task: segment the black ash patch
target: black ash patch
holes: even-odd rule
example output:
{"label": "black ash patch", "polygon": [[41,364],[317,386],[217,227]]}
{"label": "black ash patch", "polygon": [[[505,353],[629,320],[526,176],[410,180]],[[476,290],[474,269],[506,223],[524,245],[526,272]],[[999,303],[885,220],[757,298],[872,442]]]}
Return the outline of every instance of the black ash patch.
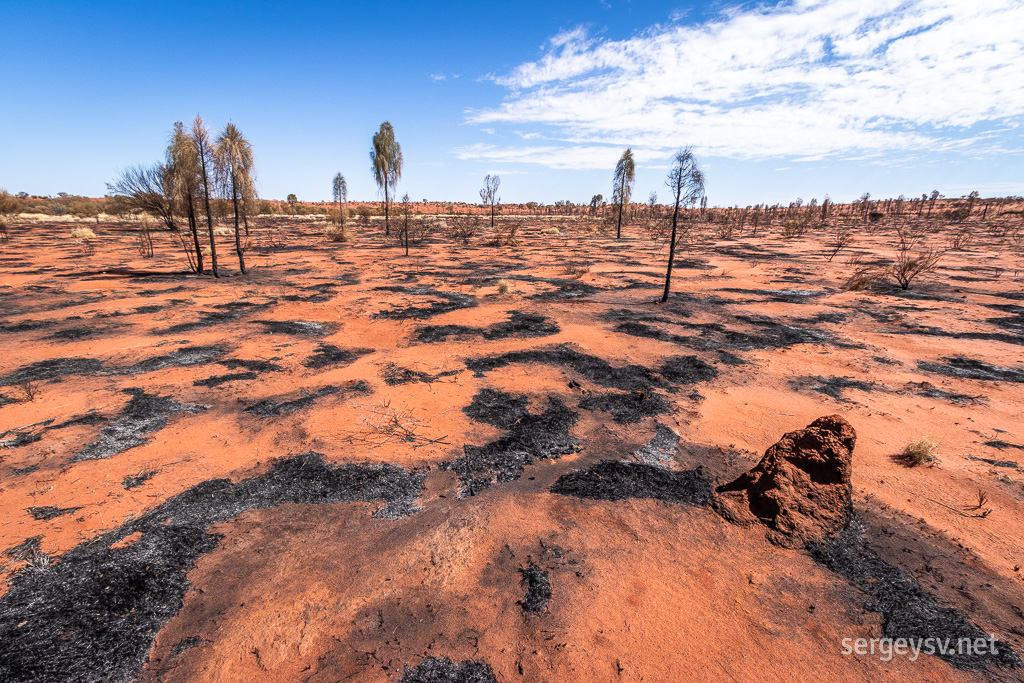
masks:
{"label": "black ash patch", "polygon": [[826,395],[843,402],[851,402],[845,395],[845,391],[852,389],[867,393],[886,388],[872,382],[852,379],[848,377],[834,377],[811,376],[790,380],[790,385],[796,390],[809,390]]}
{"label": "black ash patch", "polygon": [[338,367],[350,364],[362,356],[373,353],[373,349],[361,348],[342,348],[329,344],[321,343],[312,355],[302,362],[306,368],[319,369],[330,367]]}
{"label": "black ash patch", "polygon": [[446,292],[427,287],[382,286],[374,288],[374,291],[388,291],[432,298],[440,300],[425,306],[397,307],[387,311],[382,311],[374,314],[373,318],[399,320],[426,318],[453,311],[477,306],[476,299],[472,296],[455,292]]}
{"label": "black ash patch", "polygon": [[490,388],[482,388],[474,397],[469,405],[463,408],[463,412],[472,419],[479,422],[491,425],[500,429],[508,430],[521,419],[529,414],[529,401],[527,397],[522,395],[516,395]]}
{"label": "black ash patch", "polygon": [[645,338],[685,345],[691,344],[694,339],[693,337],[670,333],[642,322],[633,321],[619,323],[614,329],[615,332],[641,338]]}
{"label": "black ash patch", "polygon": [[105,325],[91,324],[61,329],[43,337],[43,339],[47,340],[68,342],[91,338],[111,333],[122,329],[123,325]]}
{"label": "black ash patch", "polygon": [[0,323],[0,334],[17,333],[45,329],[56,324],[56,320],[24,320],[12,323]]}
{"label": "black ash patch", "polygon": [[578,498],[615,501],[633,498],[647,498],[688,505],[709,505],[712,501],[712,482],[702,469],[674,471],[661,466],[642,462],[630,462],[606,460],[586,469],[575,470],[560,477],[550,488],[552,493]]}
{"label": "black ash patch", "polygon": [[530,612],[534,613],[542,611],[547,605],[552,595],[552,590],[547,571],[531,563],[526,567],[519,570],[522,577],[522,582],[526,587],[526,593],[519,603],[524,612]]}
{"label": "black ash patch", "polygon": [[693,323],[677,320],[671,323],[697,333],[692,335],[682,335],[669,333],[641,322],[633,321],[621,323],[614,328],[616,332],[638,337],[655,339],[688,346],[695,349],[720,352],[724,350],[746,351],[789,347],[798,344],[831,342],[833,338],[829,332],[810,327],[784,324],[771,319],[758,316],[737,316],[737,320],[760,329],[755,332],[745,332],[729,329],[719,323]]}
{"label": "black ash patch", "polygon": [[960,378],[1001,382],[1024,383],[1024,372],[1017,370],[997,366],[978,360],[962,356],[943,358],[941,363],[919,361],[918,366],[921,370]]}
{"label": "black ash patch", "polygon": [[151,434],[165,427],[170,416],[179,413],[196,413],[206,409],[200,405],[182,404],[168,397],[148,393],[139,388],[127,388],[122,391],[132,396],[124,410],[103,429],[98,440],[90,444],[72,458],[73,462],[85,460],[105,459],[129,449],[147,443]]}
{"label": "black ash patch", "polygon": [[29,382],[39,382],[63,378],[74,375],[86,375],[102,372],[105,368],[104,363],[98,359],[77,357],[59,357],[36,362],[23,366],[0,379],[0,386],[9,386]]}
{"label": "black ash patch", "polygon": [[282,368],[278,365],[269,361],[257,360],[233,359],[218,360],[217,363],[231,370],[235,370],[240,368],[253,372],[260,373],[280,371]]}
{"label": "black ash patch", "polygon": [[695,356],[674,356],[665,360],[658,369],[659,374],[671,383],[676,384],[691,384],[708,381],[717,377],[719,373],[715,367]]}
{"label": "black ash patch", "polygon": [[299,398],[276,401],[269,399],[264,399],[244,409],[248,413],[258,417],[265,418],[276,417],[308,407],[321,397],[338,394],[364,394],[370,392],[370,387],[365,381],[361,380],[353,385],[343,389],[336,386],[329,385],[313,392],[303,393]]}
{"label": "black ash patch", "polygon": [[670,407],[660,394],[648,391],[633,391],[631,392],[612,392],[601,394],[592,394],[587,396],[580,401],[579,408],[587,410],[600,410],[611,414],[614,421],[619,424],[630,424],[638,422],[644,419],[669,412]]}
{"label": "black ash patch", "polygon": [[489,665],[479,660],[469,660],[456,664],[446,657],[429,657],[421,660],[417,666],[403,668],[401,683],[497,683],[497,679]]}
{"label": "black ash patch", "polygon": [[560,332],[558,325],[541,315],[511,311],[507,321],[496,323],[486,327],[477,327],[458,325],[437,325],[425,326],[418,329],[414,340],[423,343],[433,343],[442,342],[452,337],[460,338],[479,337],[488,340],[495,340],[509,338],[533,338],[553,335]]}
{"label": "black ash patch", "polygon": [[130,374],[141,374],[156,371],[170,367],[188,367],[207,364],[216,360],[228,352],[225,347],[218,345],[183,347],[164,355],[146,359],[137,363],[118,369],[119,372]]}
{"label": "black ash patch", "polygon": [[1013,449],[1024,450],[1024,445],[1016,444],[1000,440],[991,440],[984,442],[984,445],[993,448],[1000,450]]}
{"label": "black ash patch", "polygon": [[[97,413],[87,413],[53,425],[54,419],[48,419],[29,428],[14,429],[0,433],[0,447],[11,448],[16,448],[40,441],[44,432],[82,425],[95,425],[105,423],[108,419]],[[2,438],[13,434],[12,438]]]}
{"label": "black ash patch", "polygon": [[268,334],[281,334],[297,336],[323,336],[329,333],[332,329],[330,325],[322,322],[294,321],[255,320],[254,322],[262,325]]}
{"label": "black ash patch", "polygon": [[[10,438],[0,439],[0,448],[18,448],[35,443],[41,440],[42,436],[42,432],[22,431],[15,431]],[[3,435],[7,436],[8,432]]]}
{"label": "black ash patch", "polygon": [[538,293],[528,297],[529,299],[545,301],[568,299],[577,299],[592,295],[601,291],[601,288],[583,282],[579,280],[561,280],[553,278],[546,278],[543,280],[556,285],[556,289]]}
{"label": "black ash patch", "polygon": [[787,303],[806,303],[816,298],[829,294],[829,290],[806,290],[794,288],[782,289],[759,289],[755,290],[738,288],[721,288],[719,291],[752,295],[764,297],[770,300]]}
{"label": "black ash patch", "polygon": [[211,377],[194,381],[192,386],[217,387],[229,382],[253,380],[259,377],[258,372],[246,371],[247,372],[231,373],[211,376]]}
{"label": "black ash patch", "polygon": [[176,324],[162,330],[163,334],[177,334],[185,332],[195,331],[217,326],[235,321],[247,314],[256,312],[270,307],[272,303],[264,303],[237,301],[218,305],[214,307],[219,310],[202,312],[199,318],[194,321]]}
{"label": "black ash patch", "polygon": [[567,346],[559,346],[554,348],[514,351],[503,354],[472,359],[466,361],[466,366],[478,376],[482,376],[486,373],[495,369],[518,363],[537,363],[551,365],[572,370],[584,378],[601,386],[628,391],[635,390],[646,390],[657,382],[652,372],[643,366],[635,365],[616,367],[601,358],[577,351]]}
{"label": "black ash patch", "polygon": [[863,527],[856,520],[838,535],[824,544],[809,544],[808,549],[816,561],[841,576],[872,598],[865,608],[883,615],[882,636],[893,639],[948,639],[953,646],[947,654],[935,653],[957,669],[978,669],[992,665],[1004,667],[1021,667],[1021,658],[1006,644],[997,640],[995,654],[990,654],[987,648],[980,652],[960,653],[955,646],[960,638],[986,639],[988,634],[971,623],[963,612],[953,608],[941,606],[934,596],[926,592],[912,576],[889,564],[870,549],[863,540]]}
{"label": "black ash patch", "polygon": [[508,425],[506,435],[482,446],[464,445],[464,456],[442,465],[441,469],[453,471],[459,476],[462,496],[471,495],[496,483],[503,483],[519,479],[526,465],[533,463],[535,459],[553,459],[578,451],[581,447],[579,439],[570,435],[569,430],[579,420],[579,415],[567,407],[556,397],[549,397],[547,407],[540,415],[522,411],[524,397],[498,392],[489,394],[468,408],[470,414],[490,424]]}
{"label": "black ash patch", "polygon": [[818,324],[823,323],[836,324],[844,322],[848,320],[848,315],[844,313],[835,311],[824,311],[808,317],[795,319],[794,322],[806,324]]}
{"label": "black ash patch", "polygon": [[81,507],[72,507],[64,508],[52,506],[38,506],[30,507],[26,510],[35,520],[42,521],[48,521],[55,518],[73,513],[81,509]]}
{"label": "black ash patch", "polygon": [[947,400],[953,403],[963,405],[977,403],[986,403],[987,401],[983,395],[972,395],[946,391],[937,387],[926,381],[920,382],[911,382],[907,385],[910,390],[915,391],[919,396]]}
{"label": "black ash patch", "polygon": [[7,558],[17,561],[27,561],[34,557],[42,554],[41,549],[41,544],[42,536],[34,536],[13,547],[7,549],[4,553]]}
{"label": "black ash patch", "polygon": [[718,354],[720,362],[725,365],[733,366],[746,365],[747,361],[725,350],[719,350]]}
{"label": "black ash patch", "polygon": [[[273,508],[287,503],[314,504],[379,500],[387,503],[374,516],[392,518],[411,514],[422,489],[423,475],[390,465],[328,465],[320,454],[312,452],[276,462],[269,473],[235,482],[223,478],[200,483],[118,529],[77,546],[43,569],[25,569],[13,577],[8,591],[0,600],[0,681],[128,681],[139,674],[158,631],[181,610],[188,587],[187,573],[202,555],[217,548],[219,537],[206,532],[211,525],[229,521],[245,510]],[[137,532],[142,535],[133,544],[118,548],[110,547]]]}
{"label": "black ash patch", "polygon": [[140,486],[153,477],[158,474],[158,470],[142,470],[134,475],[127,475],[122,481],[122,487],[129,491]]}
{"label": "black ash patch", "polygon": [[448,370],[439,372],[433,374],[408,368],[404,368],[394,363],[389,362],[382,365],[380,374],[388,386],[397,386],[412,383],[425,383],[430,384],[443,378],[460,374],[461,370]]}

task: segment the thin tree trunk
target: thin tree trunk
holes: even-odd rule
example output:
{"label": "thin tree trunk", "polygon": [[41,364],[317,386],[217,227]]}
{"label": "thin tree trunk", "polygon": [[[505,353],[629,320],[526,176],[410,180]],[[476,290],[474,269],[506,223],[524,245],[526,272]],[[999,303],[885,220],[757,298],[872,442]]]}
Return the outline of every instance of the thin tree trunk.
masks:
{"label": "thin tree trunk", "polygon": [[190,270],[197,273],[197,268],[193,260],[192,255],[189,249],[188,243],[186,237],[179,231],[177,235],[182,244],[184,250],[189,264]]}
{"label": "thin tree trunk", "polygon": [[237,190],[233,178],[232,183],[232,198],[234,207],[235,237],[236,250],[238,257],[241,274],[246,274],[246,270],[243,251],[241,247],[240,238],[239,213]]}
{"label": "thin tree trunk", "polygon": [[385,198],[385,235],[387,238],[390,234],[389,225],[389,202],[388,187],[386,182],[384,186]]}
{"label": "thin tree trunk", "polygon": [[666,275],[664,291],[663,295],[660,301],[664,303],[668,301],[674,257],[677,235],[677,220],[679,208],[679,200],[677,199],[675,205],[672,222],[672,229],[670,243],[670,249]]}
{"label": "thin tree trunk", "polygon": [[190,195],[188,199],[188,216],[190,228],[193,238],[196,251],[196,257],[197,265],[196,272],[202,274],[204,270],[201,247],[199,239],[197,222],[195,214],[193,197]]}
{"label": "thin tree trunk", "polygon": [[623,210],[622,205],[623,203],[620,199],[619,206],[617,226],[617,235],[616,239],[621,239],[621,234],[622,214]]}
{"label": "thin tree trunk", "polygon": [[217,263],[217,259],[212,219],[212,214],[210,202],[208,177],[206,169],[205,158],[202,161],[202,173],[205,205],[210,243],[211,251],[211,269],[215,278],[219,278]]}

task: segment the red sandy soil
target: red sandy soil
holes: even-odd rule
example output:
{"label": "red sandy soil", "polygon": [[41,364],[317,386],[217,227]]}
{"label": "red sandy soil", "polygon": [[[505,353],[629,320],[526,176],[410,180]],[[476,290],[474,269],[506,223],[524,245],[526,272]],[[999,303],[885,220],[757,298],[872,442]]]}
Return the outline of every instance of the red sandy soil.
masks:
{"label": "red sandy soil", "polygon": [[[992,305],[1020,305],[1024,258],[1009,234],[1019,215],[971,228],[977,239],[916,280],[907,295],[887,283],[867,292],[843,292],[851,250],[826,262],[826,230],[786,240],[774,233],[700,242],[678,256],[707,265],[676,269],[673,310],[657,304],[667,248],[632,225],[621,242],[569,224],[556,236],[539,232],[554,222],[526,222],[517,247],[489,246],[486,232],[464,247],[439,234],[413,246],[409,258],[377,229],[356,227],[353,244],[325,243],[314,224],[284,221],[256,228],[247,257],[250,275],[238,275],[229,237],[220,237],[221,279],[187,273],[176,237],[159,233],[155,258],[139,257],[135,235],[101,224],[90,248],[68,237],[69,226],[15,227],[0,264],[2,322],[55,320],[49,328],[1,334],[0,376],[47,358],[81,356],[121,367],[187,345],[225,344],[232,358],[272,360],[284,369],[208,389],[192,382],[230,370],[213,364],[126,375],[73,376],[36,385],[37,397],[0,406],[0,432],[95,411],[112,418],[128,403],[127,386],[210,408],[173,416],[143,444],[103,460],[71,462],[72,456],[98,437],[102,424],[46,431],[38,442],[0,450],[0,552],[35,536],[52,559],[209,478],[241,479],[267,471],[270,460],[316,450],[330,463],[379,462],[429,470],[418,513],[396,520],[370,518],[377,504],[289,505],[247,512],[210,530],[224,539],[187,574],[192,587],[181,610],[156,636],[142,680],[390,681],[425,656],[486,660],[499,680],[600,681],[759,680],[980,680],[988,676],[1014,679],[1021,671],[961,671],[932,656],[917,660],[841,655],[841,640],[880,635],[881,615],[865,609],[865,594],[800,551],[770,545],[762,528],[730,526],[710,509],[649,500],[583,501],[547,491],[558,476],[604,459],[628,457],[652,436],[656,419],[680,434],[677,467],[703,466],[720,483],[748,470],[782,434],[828,414],[842,414],[858,431],[853,473],[854,507],[879,555],[915,577],[944,604],[962,609],[976,625],[1023,653],[1024,473],[1005,464],[1024,464],[1024,384],[949,377],[917,366],[959,355],[1024,372],[1019,344],[912,332],[926,325],[947,332],[1013,333],[985,320],[1014,315]],[[571,433],[583,440],[581,452],[528,465],[521,478],[460,499],[456,476],[437,467],[502,434],[461,411],[484,386],[530,395],[534,412],[553,394],[582,415]],[[577,407],[581,391],[607,391],[556,365],[513,364],[477,377],[463,366],[464,359],[564,343],[610,362],[656,368],[668,355],[695,355],[718,367],[719,377],[666,397],[672,412],[626,426]],[[828,331],[834,341],[732,352],[748,364],[727,366],[716,351],[622,334],[603,315],[617,309],[758,333],[743,314]],[[420,325],[486,325],[504,321],[511,310],[543,315],[562,328],[556,336],[414,342]],[[432,299],[374,287],[423,285],[473,296],[479,305],[417,321],[373,318],[393,306],[425,305]],[[323,397],[306,408],[268,420],[241,411],[246,405],[361,380],[369,382],[372,394]],[[498,294],[497,277],[526,275],[573,280],[563,271],[569,258],[592,266],[578,281],[600,289],[575,299],[531,299],[555,284],[513,279],[511,293]],[[434,444],[387,439],[364,422],[384,405],[418,420],[417,433]],[[547,609],[526,615],[518,569],[532,562],[548,570],[553,594]],[[271,306],[213,326],[170,335],[160,331],[238,300]],[[301,364],[322,343],[373,350],[347,365],[312,370]],[[860,229],[853,248],[870,258],[892,256],[892,225]],[[875,390],[846,389],[838,401],[797,380],[821,376],[874,382]],[[911,468],[893,457],[921,436],[938,440],[937,462]],[[256,319],[329,323],[325,337],[267,333]],[[381,377],[388,363],[432,374],[457,371],[434,381],[388,386]],[[45,340],[56,329],[117,324],[121,326],[78,341]],[[920,396],[911,381],[978,398],[963,403]],[[316,294],[302,287],[337,282],[324,301],[287,301],[285,296]],[[51,505],[78,511],[46,521],[32,519],[27,508]],[[825,290],[823,295],[780,301],[756,290]],[[23,563],[1,559],[0,594]],[[985,517],[963,516],[981,492],[987,497]],[[131,491],[121,481],[145,470],[157,474]],[[203,643],[173,657],[171,646],[192,636]],[[821,313],[842,313],[840,322],[793,322]],[[668,334],[695,335],[672,324],[650,322]],[[21,400],[22,389],[7,385],[0,394]],[[162,306],[154,313],[131,313],[139,306]],[[956,227],[928,238],[940,244]]]}

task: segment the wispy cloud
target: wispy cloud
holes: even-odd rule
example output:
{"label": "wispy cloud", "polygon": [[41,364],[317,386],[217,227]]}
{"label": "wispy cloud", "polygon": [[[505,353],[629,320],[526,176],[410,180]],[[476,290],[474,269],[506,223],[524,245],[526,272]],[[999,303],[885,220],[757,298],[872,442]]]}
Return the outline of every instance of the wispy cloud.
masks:
{"label": "wispy cloud", "polygon": [[829,0],[791,0],[771,7],[735,8],[706,23],[657,25],[632,38],[619,41],[593,38],[581,27],[551,37],[540,58],[493,79],[510,93],[499,107],[467,112],[468,121],[479,124],[533,124],[545,130],[544,139],[561,145],[514,147],[473,146],[458,149],[459,157],[539,163],[557,168],[591,168],[631,144],[639,159],[660,157],[679,145],[692,144],[703,154],[752,159],[784,157],[806,159],[881,155],[918,150],[1001,153],[999,145],[985,141],[975,127],[1018,126],[1024,116],[1024,42],[1018,28],[1024,23],[1024,3],[1019,0]]}

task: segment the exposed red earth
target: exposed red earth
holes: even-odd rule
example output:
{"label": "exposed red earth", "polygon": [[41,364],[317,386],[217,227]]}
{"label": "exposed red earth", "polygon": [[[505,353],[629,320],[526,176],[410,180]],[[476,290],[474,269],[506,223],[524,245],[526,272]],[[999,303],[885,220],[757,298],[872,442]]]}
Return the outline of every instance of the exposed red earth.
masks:
{"label": "exposed red earth", "polygon": [[[826,229],[784,239],[778,229],[705,240],[678,253],[671,298],[659,305],[667,248],[635,226],[618,242],[575,221],[524,219],[517,246],[495,247],[484,232],[463,246],[439,231],[405,252],[374,227],[355,226],[353,243],[327,243],[314,222],[283,219],[256,228],[246,259],[251,273],[239,276],[225,236],[220,279],[188,273],[176,238],[158,232],[154,258],[141,258],[132,231],[100,223],[88,245],[69,237],[69,225],[14,226],[0,258],[0,644],[0,680],[331,681],[439,680],[463,665],[464,680],[643,681],[810,679],[1020,680],[1024,637],[1024,361],[1024,268],[1016,213],[966,223],[975,238],[902,290],[886,279],[860,292],[842,288],[857,265],[893,257],[893,225],[857,225],[855,244],[829,262]],[[826,531],[790,537],[755,514],[743,525],[719,514],[716,488],[754,468],[781,437],[828,415],[838,415],[857,433],[848,472],[853,522],[827,515]],[[844,639],[944,637],[994,634],[999,656],[844,654]],[[938,442],[934,459],[915,466],[899,456],[908,443],[924,438]],[[963,227],[935,223],[926,240],[940,246]]]}

